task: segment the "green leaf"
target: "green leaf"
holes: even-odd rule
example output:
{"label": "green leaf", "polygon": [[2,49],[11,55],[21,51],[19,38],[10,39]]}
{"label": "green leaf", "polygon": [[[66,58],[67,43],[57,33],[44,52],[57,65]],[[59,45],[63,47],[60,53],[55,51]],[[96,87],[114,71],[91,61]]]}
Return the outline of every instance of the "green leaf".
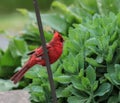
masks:
{"label": "green leaf", "polygon": [[118,35],[118,34],[116,30],[112,36],[111,35],[110,42],[112,43],[117,39]]}
{"label": "green leaf", "polygon": [[71,95],[70,88],[71,90],[71,86],[66,87],[62,92],[62,95],[65,97],[69,97]]}
{"label": "green leaf", "polygon": [[98,81],[95,81],[92,88],[93,88],[93,92],[94,91],[98,88]]}
{"label": "green leaf", "polygon": [[46,68],[45,70],[42,66],[36,65],[34,66],[27,72],[26,71],[25,77],[30,79],[39,78],[47,78]]}
{"label": "green leaf", "polygon": [[98,96],[102,96],[109,92],[111,89],[111,85],[108,83],[103,83],[103,85],[102,83],[96,91],[94,95],[95,97]]}
{"label": "green leaf", "polygon": [[82,84],[81,79],[77,76],[72,76],[71,81],[72,79],[72,83],[74,87],[75,88],[79,90],[84,91],[84,88]]}
{"label": "green leaf", "polygon": [[[68,72],[69,73],[75,73],[79,72],[79,61],[80,55],[79,54],[76,56],[75,56],[71,53],[62,61],[64,61],[63,64],[64,70]],[[74,60],[74,61],[73,62],[73,60]]]}
{"label": "green leaf", "polygon": [[109,98],[107,103],[119,103],[120,102],[118,96],[116,95],[114,96],[112,96]]}
{"label": "green leaf", "polygon": [[86,76],[89,80],[92,85],[95,81],[96,79],[96,74],[94,68],[92,66],[88,66],[86,70]]}
{"label": "green leaf", "polygon": [[82,85],[86,91],[91,89],[90,84],[90,82],[88,78],[84,77],[82,77],[81,80]]}
{"label": "green leaf", "polygon": [[14,85],[10,80],[6,80],[0,79],[0,91],[6,91],[10,90],[14,87],[17,87],[19,85]]}
{"label": "green leaf", "polygon": [[14,58],[16,57],[21,56],[28,51],[27,45],[25,41],[22,39],[19,38],[15,38],[10,42],[9,47],[11,53]]}
{"label": "green leaf", "polygon": [[63,14],[67,15],[67,21],[71,23],[71,22],[75,20],[76,22],[81,23],[82,20],[81,17],[80,17],[73,12],[71,12],[73,11],[68,8],[67,7],[67,6],[57,1],[55,1],[52,3],[52,7],[57,9],[63,13]]}
{"label": "green leaf", "polygon": [[57,92],[57,96],[58,98],[63,97],[69,97],[71,94],[70,89],[71,91],[72,86],[70,85],[67,87],[62,87],[58,88],[56,92]]}
{"label": "green leaf", "polygon": [[88,100],[86,99],[88,98],[82,97],[81,97],[72,96],[68,97],[68,101],[67,99],[68,103],[84,103]]}
{"label": "green leaf", "polygon": [[41,92],[43,92],[43,88],[40,86],[32,86],[31,88],[33,92],[43,93]]}
{"label": "green leaf", "polygon": [[68,25],[64,18],[63,18],[56,14],[43,14],[42,17],[42,21],[44,25],[47,25],[53,28],[53,29],[58,31],[64,34],[66,34],[68,27]]}
{"label": "green leaf", "polygon": [[27,44],[26,43],[23,39],[17,38],[15,38],[14,41],[16,48],[17,46],[17,51],[18,49],[20,53],[23,54],[27,52],[28,50]]}
{"label": "green leaf", "polygon": [[106,59],[106,60],[109,64],[112,60],[115,50],[116,49],[118,44],[117,41],[113,41],[115,42],[110,46],[109,45],[108,53]]}
{"label": "green leaf", "polygon": [[28,16],[28,12],[29,13],[27,9],[24,9],[18,8],[17,11],[26,16],[27,14]]}
{"label": "green leaf", "polygon": [[105,75],[106,80],[107,79],[112,83],[113,83],[112,78],[111,78],[109,73],[108,73],[106,74]]}
{"label": "green leaf", "polygon": [[115,64],[115,74],[119,82],[120,82],[120,64]]}
{"label": "green leaf", "polygon": [[[84,9],[88,12],[92,14],[95,12],[96,12],[97,8],[96,1],[94,0],[88,1],[90,0],[84,0],[86,1],[82,0],[80,1],[78,0],[80,5],[81,5],[83,9]],[[91,7],[91,5],[92,5],[92,6]]]}
{"label": "green leaf", "polygon": [[93,37],[91,39],[90,37],[87,41],[86,39],[85,45],[86,47],[89,46],[96,46],[98,43],[97,38]]}
{"label": "green leaf", "polygon": [[63,66],[61,65],[57,67],[53,67],[52,65],[53,69],[56,68],[56,71],[54,72],[54,76],[58,76],[62,74],[62,72]]}
{"label": "green leaf", "polygon": [[78,64],[78,68],[81,68],[79,69],[84,68],[85,60],[84,61],[85,56],[84,58],[85,54],[84,56],[84,50],[80,50],[78,55],[76,55],[76,62],[80,63]]}
{"label": "green leaf", "polygon": [[114,85],[120,85],[120,65],[119,64],[115,64],[113,68],[115,70],[112,72],[108,72],[110,73],[105,74],[105,77]]}
{"label": "green leaf", "polygon": [[79,77],[83,77],[84,75],[84,69],[80,69]]}
{"label": "green leaf", "polygon": [[96,60],[98,63],[102,63],[104,58],[103,57],[102,55],[98,55],[96,59]]}
{"label": "green leaf", "polygon": [[81,96],[82,97],[87,97],[86,93],[84,91],[80,91],[77,89],[73,87],[75,86],[72,86],[72,88],[70,90],[72,94],[73,95],[77,97]]}
{"label": "green leaf", "polygon": [[120,5],[117,0],[112,1],[112,0],[111,1],[107,0],[106,1],[102,0],[101,1],[97,1],[97,4],[99,4],[98,7],[99,13],[102,15],[106,15],[110,13],[108,12],[112,12],[117,13],[119,9],[118,9]]}
{"label": "green leaf", "polygon": [[58,82],[63,84],[67,84],[71,82],[71,76],[66,75],[62,75],[60,76],[54,77],[54,80]]}
{"label": "green leaf", "polygon": [[1,58],[0,65],[3,66],[15,66],[20,65],[20,58],[19,57],[15,58],[12,56],[9,50],[7,50]]}
{"label": "green leaf", "polygon": [[[46,103],[51,102],[51,96],[50,87],[48,82],[46,83],[46,82],[41,85],[43,88],[44,93],[46,101]],[[38,85],[39,85],[39,84],[38,83]]]}
{"label": "green leaf", "polygon": [[92,58],[90,58],[86,57],[85,60],[91,65],[97,67],[104,67],[104,65],[99,64],[97,61]]}
{"label": "green leaf", "polygon": [[113,74],[110,75],[110,76],[112,80],[115,85],[120,85],[120,81],[117,77],[115,73]]}
{"label": "green leaf", "polygon": [[42,103],[45,102],[45,98],[43,88],[41,86],[35,85],[30,85],[29,88],[25,88],[31,91],[31,99],[36,102],[37,102],[41,101]]}
{"label": "green leaf", "polygon": [[107,67],[107,71],[108,73],[112,73],[116,70],[115,69],[113,64],[108,64]]}

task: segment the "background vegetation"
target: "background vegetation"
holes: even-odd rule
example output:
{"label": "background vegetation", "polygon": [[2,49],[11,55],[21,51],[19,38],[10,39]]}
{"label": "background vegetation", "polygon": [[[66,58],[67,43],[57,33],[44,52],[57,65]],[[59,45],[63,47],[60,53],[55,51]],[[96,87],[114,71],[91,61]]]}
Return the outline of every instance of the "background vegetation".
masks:
{"label": "background vegetation", "polygon": [[[52,36],[50,31],[50,27],[62,33],[65,39],[64,49],[63,53],[61,57],[57,62],[52,65],[51,64],[54,77],[55,84],[58,101],[58,103],[120,103],[120,54],[119,56],[120,48],[120,15],[119,10],[120,4],[119,0],[74,0],[66,0],[68,1],[62,0],[56,0],[52,2],[50,12],[42,14],[42,21],[44,25],[44,31],[47,42],[49,42]],[[1,82],[0,84],[1,90],[22,89],[30,90],[31,98],[31,103],[51,103],[51,99],[49,83],[47,73],[45,67],[39,66],[37,65],[33,67],[27,72],[22,80],[17,85],[13,85],[8,79],[12,76],[15,71],[18,71],[28,58],[26,54],[28,52],[39,46],[41,42],[39,38],[39,34],[35,17],[35,14],[25,9],[18,9],[19,12],[27,17],[30,21],[18,35],[10,38],[8,49],[6,51],[0,50],[0,72]]]}
{"label": "background vegetation", "polygon": [[[29,10],[33,10],[31,11],[35,10],[33,9],[33,5],[32,0],[31,1],[27,0],[25,3],[25,1],[17,0],[18,1],[14,0],[10,0],[12,1],[6,0],[2,0],[0,4],[0,14],[4,13],[3,14],[9,13],[16,12],[16,8],[25,8]],[[48,10],[50,8],[50,4],[51,4],[53,0],[40,0],[38,1],[40,5],[40,8],[43,10]]]}

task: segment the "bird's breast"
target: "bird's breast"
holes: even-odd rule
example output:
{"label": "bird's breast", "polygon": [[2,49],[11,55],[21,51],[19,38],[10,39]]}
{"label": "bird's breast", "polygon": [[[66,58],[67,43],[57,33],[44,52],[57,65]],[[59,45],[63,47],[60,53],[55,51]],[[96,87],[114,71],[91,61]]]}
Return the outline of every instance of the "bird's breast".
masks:
{"label": "bird's breast", "polygon": [[63,45],[59,46],[61,45],[57,46],[56,46],[52,48],[50,48],[51,50],[50,49],[48,53],[49,57],[49,60],[51,64],[55,62],[56,60],[57,62],[57,59],[61,56],[63,47],[61,46]]}

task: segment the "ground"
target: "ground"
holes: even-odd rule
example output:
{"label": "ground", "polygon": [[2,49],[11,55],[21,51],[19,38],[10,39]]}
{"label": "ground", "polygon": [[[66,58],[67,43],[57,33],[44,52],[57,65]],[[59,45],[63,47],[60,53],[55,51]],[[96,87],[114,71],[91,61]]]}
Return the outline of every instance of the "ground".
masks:
{"label": "ground", "polygon": [[12,91],[0,92],[0,103],[30,103],[29,98],[30,97],[27,91],[21,90],[16,90]]}

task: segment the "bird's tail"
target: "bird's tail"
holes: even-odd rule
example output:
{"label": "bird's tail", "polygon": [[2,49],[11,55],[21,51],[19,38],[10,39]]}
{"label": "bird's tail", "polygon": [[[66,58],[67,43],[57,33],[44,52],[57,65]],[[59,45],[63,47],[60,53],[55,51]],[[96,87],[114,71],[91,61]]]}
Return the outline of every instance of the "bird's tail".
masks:
{"label": "bird's tail", "polygon": [[22,78],[26,72],[31,66],[30,67],[28,63],[27,63],[22,67],[23,68],[11,77],[11,81],[15,82],[13,83],[15,84],[22,79]]}

